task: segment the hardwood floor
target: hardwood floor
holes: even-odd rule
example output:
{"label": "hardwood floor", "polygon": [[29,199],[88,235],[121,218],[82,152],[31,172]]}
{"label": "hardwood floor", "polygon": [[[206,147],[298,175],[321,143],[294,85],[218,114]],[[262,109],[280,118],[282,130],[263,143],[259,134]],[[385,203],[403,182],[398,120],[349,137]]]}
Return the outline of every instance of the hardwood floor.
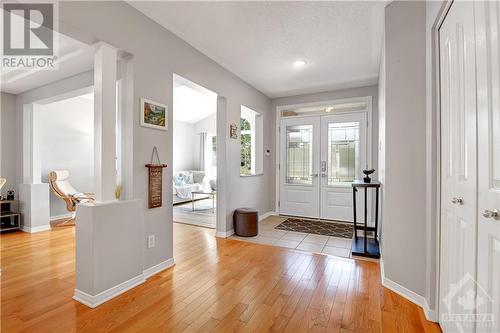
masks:
{"label": "hardwood floor", "polygon": [[174,223],[174,255],[176,266],[150,278],[147,282],[93,310],[72,300],[75,279],[74,264],[74,227],[69,227],[36,234],[21,233],[1,235],[2,264],[1,289],[1,332],[263,332],[440,332],[438,325],[426,321],[420,308],[396,294],[381,286],[378,263],[302,253],[286,249],[226,239],[215,239],[213,230]]}

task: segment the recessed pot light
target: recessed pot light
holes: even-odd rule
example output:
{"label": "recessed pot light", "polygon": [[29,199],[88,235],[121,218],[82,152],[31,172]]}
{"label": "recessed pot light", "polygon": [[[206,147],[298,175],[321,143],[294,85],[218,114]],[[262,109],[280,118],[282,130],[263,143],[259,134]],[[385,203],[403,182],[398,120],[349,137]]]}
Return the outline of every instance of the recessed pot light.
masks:
{"label": "recessed pot light", "polygon": [[303,60],[297,60],[293,62],[293,66],[297,68],[304,67],[302,66],[306,65],[306,62]]}

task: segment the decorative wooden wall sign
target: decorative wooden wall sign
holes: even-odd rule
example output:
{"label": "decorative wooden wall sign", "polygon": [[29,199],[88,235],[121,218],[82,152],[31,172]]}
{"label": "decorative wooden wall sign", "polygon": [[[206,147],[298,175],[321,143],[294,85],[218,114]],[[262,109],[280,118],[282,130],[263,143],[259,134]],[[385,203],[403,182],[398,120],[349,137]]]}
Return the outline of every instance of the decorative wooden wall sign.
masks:
{"label": "decorative wooden wall sign", "polygon": [[[167,164],[162,164],[160,161],[157,148],[158,147],[154,146],[152,154],[151,163],[145,165],[148,169],[149,173],[148,178],[148,207],[153,208],[162,207],[162,174],[163,168],[167,167]],[[153,164],[153,162],[155,155],[157,159],[157,164]]]}
{"label": "decorative wooden wall sign", "polygon": [[236,123],[231,123],[230,126],[230,138],[233,139],[237,139],[238,137],[238,136],[237,132],[238,128]]}

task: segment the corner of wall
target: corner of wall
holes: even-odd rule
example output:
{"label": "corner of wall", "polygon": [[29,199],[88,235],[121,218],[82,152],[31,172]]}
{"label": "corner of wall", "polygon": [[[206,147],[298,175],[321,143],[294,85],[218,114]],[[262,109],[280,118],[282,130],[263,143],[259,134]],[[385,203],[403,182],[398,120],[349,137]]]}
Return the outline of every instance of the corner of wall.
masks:
{"label": "corner of wall", "polygon": [[390,290],[412,302],[418,306],[421,307],[427,320],[434,322],[438,322],[437,313],[435,310],[431,309],[425,297],[422,296],[412,291],[392,280],[385,276],[384,263],[382,256],[380,259],[380,269],[382,286]]}

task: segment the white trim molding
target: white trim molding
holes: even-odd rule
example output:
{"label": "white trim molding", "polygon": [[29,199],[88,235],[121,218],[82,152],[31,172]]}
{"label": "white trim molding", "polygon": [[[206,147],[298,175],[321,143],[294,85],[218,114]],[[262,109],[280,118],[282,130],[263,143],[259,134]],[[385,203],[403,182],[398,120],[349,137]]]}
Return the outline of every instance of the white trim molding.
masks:
{"label": "white trim molding", "polygon": [[75,288],[73,299],[91,308],[94,308],[131,289],[145,282],[144,274],[141,274],[120,284],[112,287],[94,296],[81,291]]}
{"label": "white trim molding", "polygon": [[234,229],[232,229],[230,230],[225,232],[217,231],[215,237],[220,238],[227,238],[234,234]]}
{"label": "white trim molding", "polygon": [[391,280],[385,277],[384,267],[382,258],[380,258],[379,264],[380,262],[381,281],[383,286],[387,288],[410,301],[422,308],[424,312],[426,319],[433,322],[438,322],[435,310],[430,309],[426,299],[422,296]]}
{"label": "white trim molding", "polygon": [[154,275],[163,271],[175,265],[174,259],[172,258],[169,259],[158,264],[154,266],[147,268],[143,271],[144,278],[147,279]]}
{"label": "white trim molding", "polygon": [[154,266],[148,268],[143,271],[143,273],[129,280],[108,289],[94,296],[90,295],[75,288],[73,299],[91,308],[94,308],[108,301],[133,288],[143,283],[152,276],[174,266],[174,259],[170,258]]}
{"label": "white trim molding", "polygon": [[271,216],[276,216],[280,214],[277,214],[277,213],[273,211],[268,211],[270,212],[267,212],[261,215],[259,215],[258,220],[259,222]]}
{"label": "white trim molding", "polygon": [[50,221],[55,221],[63,219],[68,219],[72,217],[74,215],[70,213],[67,214],[55,215],[50,217]]}
{"label": "white trim molding", "polygon": [[51,228],[50,224],[45,224],[47,225],[35,226],[37,227],[22,226],[21,229],[24,232],[30,233],[34,233],[41,232],[51,230]]}

